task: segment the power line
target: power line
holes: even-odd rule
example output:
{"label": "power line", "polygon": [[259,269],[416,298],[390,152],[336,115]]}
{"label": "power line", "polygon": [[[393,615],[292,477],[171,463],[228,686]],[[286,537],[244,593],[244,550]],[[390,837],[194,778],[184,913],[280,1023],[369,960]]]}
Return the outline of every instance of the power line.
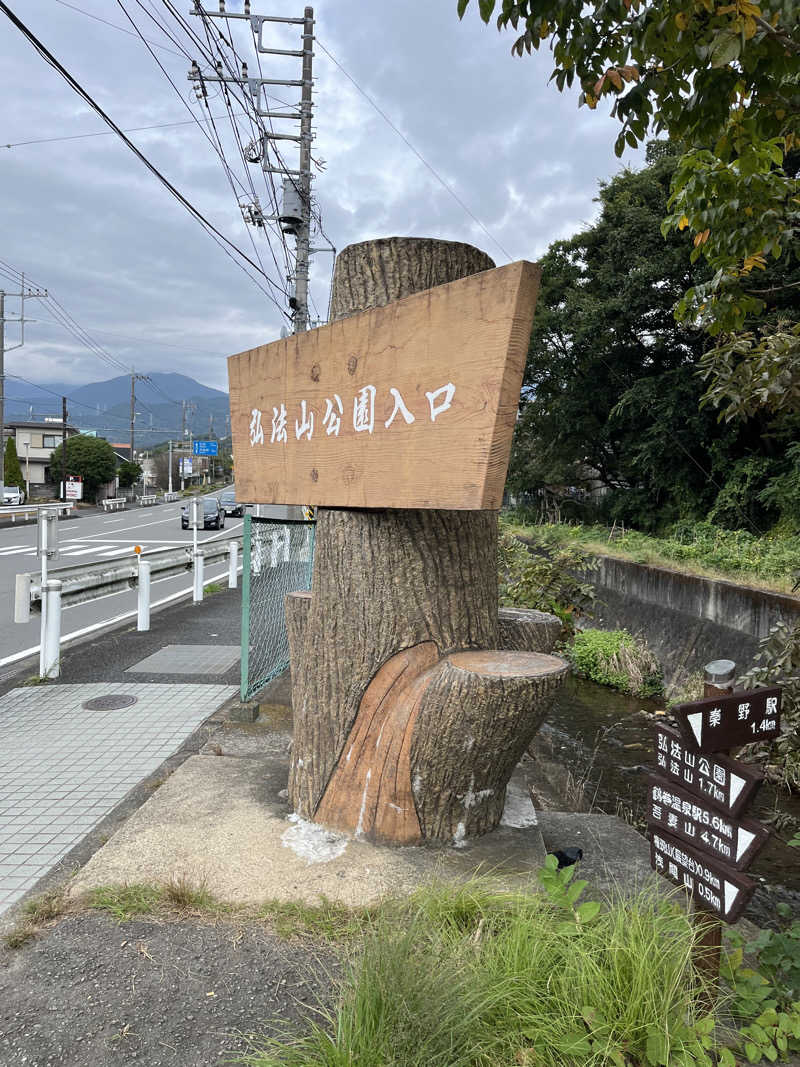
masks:
{"label": "power line", "polygon": [[356,81],[322,42],[317,36],[316,43],[342,73],[415,155],[441,185],[486,235],[502,252],[507,259],[513,259],[510,254],[451,187],[425,158],[408,138],[392,121],[377,103]]}
{"label": "power line", "polygon": [[[0,146],[7,149],[36,144],[48,143],[90,138],[113,136],[114,130],[104,130],[80,134],[42,138],[4,144]],[[133,128],[127,128],[123,132],[128,133],[139,132],[197,124],[197,118],[173,122],[156,124]],[[217,116],[219,120],[225,116]]]}
{"label": "power line", "polygon": [[[133,35],[132,31],[128,30],[123,27],[102,18],[72,4],[67,2],[67,0],[56,0],[56,2],[81,14],[105,25],[130,35]],[[176,55],[180,54],[160,44],[154,42],[150,42],[156,47]]]}
{"label": "power line", "polygon": [[209,221],[155,166],[136,146],[102,108],[19,18],[13,13],[4,0],[0,0],[0,9],[31,44],[43,59],[54,68],[70,86],[110,127],[145,166],[203,227],[228,256],[240,267],[272,302],[285,318],[291,318],[270,292],[240,263],[231,255],[230,248],[269,282],[262,269]]}

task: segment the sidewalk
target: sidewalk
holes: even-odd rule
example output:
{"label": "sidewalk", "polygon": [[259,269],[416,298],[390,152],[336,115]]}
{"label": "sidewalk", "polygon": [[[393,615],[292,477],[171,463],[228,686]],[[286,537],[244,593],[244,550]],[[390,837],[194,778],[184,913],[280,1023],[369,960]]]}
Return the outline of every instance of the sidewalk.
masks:
{"label": "sidewalk", "polygon": [[[18,685],[37,670],[31,666],[0,684],[0,913],[21,898],[126,798],[157,774],[162,763],[183,748],[215,711],[237,695],[239,677],[240,591],[227,591],[206,597],[201,605],[187,603],[153,614],[149,633],[137,633],[134,625],[70,646],[63,651],[61,679],[41,685]],[[205,738],[196,737],[195,752]]]}

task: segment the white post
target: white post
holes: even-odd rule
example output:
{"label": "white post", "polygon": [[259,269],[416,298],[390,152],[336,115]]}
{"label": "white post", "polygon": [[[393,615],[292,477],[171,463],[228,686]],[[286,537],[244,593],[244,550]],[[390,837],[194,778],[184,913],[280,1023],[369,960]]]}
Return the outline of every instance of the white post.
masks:
{"label": "white post", "polygon": [[15,623],[23,624],[29,622],[30,618],[30,601],[31,575],[28,573],[21,573],[16,575],[15,588],[15,610],[14,619]]}
{"label": "white post", "polygon": [[286,526],[283,528],[284,536],[284,562],[290,562],[291,531],[291,527]]}
{"label": "white post", "polygon": [[168,466],[168,491],[171,495],[173,491],[172,466],[172,441],[170,438],[169,443]]}
{"label": "white post", "polygon": [[193,559],[193,602],[197,603],[202,602],[203,598],[204,558],[202,553],[195,552]]}
{"label": "white post", "polygon": [[191,499],[191,510],[193,534],[193,556],[197,556],[197,531],[201,517],[201,500],[197,495]]}
{"label": "white post", "polygon": [[61,581],[54,579],[47,581],[42,590],[42,626],[40,652],[40,676],[46,678],[57,678],[60,673],[61,592],[62,588]]}
{"label": "white post", "polygon": [[231,541],[228,547],[229,555],[229,564],[228,589],[237,589],[238,555],[238,543],[235,541]]}
{"label": "white post", "polygon": [[137,628],[138,632],[149,631],[150,625],[150,598],[151,576],[151,563],[142,559],[140,555],[138,566],[138,589],[137,612]]}

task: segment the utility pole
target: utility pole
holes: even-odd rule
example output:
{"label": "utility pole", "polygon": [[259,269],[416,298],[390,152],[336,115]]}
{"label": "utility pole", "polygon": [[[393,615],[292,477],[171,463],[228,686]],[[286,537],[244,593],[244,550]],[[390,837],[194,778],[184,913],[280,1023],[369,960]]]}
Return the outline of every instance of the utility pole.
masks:
{"label": "utility pole", "polygon": [[66,502],[67,450],[67,397],[62,396],[62,493],[61,500]]}
{"label": "utility pole", "polygon": [[130,463],[135,462],[134,455],[134,428],[136,412],[135,409],[135,385],[136,381],[149,381],[149,376],[141,374],[136,374],[132,367],[131,374],[130,414]]}
{"label": "utility pole", "polygon": [[[47,290],[26,288],[23,273],[21,279],[21,288],[19,293],[10,293],[0,290],[0,506],[4,501],[5,477],[5,419],[4,415],[5,385],[5,353],[24,346],[24,303],[26,298],[36,298],[48,296]],[[20,343],[6,348],[5,339],[5,321],[20,323]],[[20,298],[20,316],[15,319],[5,320],[5,300],[6,296]]]}
{"label": "utility pole", "polygon": [[[234,83],[244,88],[251,97],[256,117],[269,120],[269,130],[262,128],[260,147],[247,159],[251,163],[261,163],[264,173],[282,176],[282,202],[275,216],[264,216],[258,203],[242,205],[244,220],[263,229],[265,221],[278,222],[284,234],[296,236],[295,266],[292,295],[289,299],[294,333],[309,329],[309,264],[311,253],[324,250],[311,247],[311,147],[312,139],[314,9],[305,6],[303,18],[293,18],[250,14],[250,0],[245,0],[243,13],[225,11],[225,0],[219,0],[219,12],[203,9],[201,0],[195,0],[192,13],[203,18],[247,19],[250,24],[257,53],[263,55],[298,58],[302,60],[301,79],[273,79],[249,77],[246,62],[239,74],[225,74],[221,61],[211,71],[203,72],[195,60],[188,76],[196,85],[197,98],[207,103],[206,83]],[[302,27],[302,48],[298,50],[271,48],[264,45],[264,28],[272,24],[296,25]],[[299,142],[299,163],[297,169],[271,165],[269,154],[270,142]],[[265,87],[278,86],[300,89],[301,99],[298,105],[285,104],[286,110],[274,110]],[[272,121],[299,122],[299,133],[275,132]]]}

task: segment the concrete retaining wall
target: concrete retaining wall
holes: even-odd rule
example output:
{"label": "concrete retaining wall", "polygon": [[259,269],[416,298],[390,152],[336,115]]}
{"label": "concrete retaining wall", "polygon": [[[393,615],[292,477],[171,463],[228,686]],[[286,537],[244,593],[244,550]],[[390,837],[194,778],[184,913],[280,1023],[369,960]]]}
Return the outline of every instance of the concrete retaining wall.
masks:
{"label": "concrete retaining wall", "polygon": [[608,557],[599,557],[599,568],[592,576],[600,601],[592,625],[607,629],[626,628],[645,637],[662,663],[668,684],[675,685],[710,660],[722,657],[733,659],[742,673],[750,665],[759,641],[777,621],[783,620],[792,625],[800,624],[800,598],[786,594],[772,593],[724,580],[699,577],[664,568]]}

